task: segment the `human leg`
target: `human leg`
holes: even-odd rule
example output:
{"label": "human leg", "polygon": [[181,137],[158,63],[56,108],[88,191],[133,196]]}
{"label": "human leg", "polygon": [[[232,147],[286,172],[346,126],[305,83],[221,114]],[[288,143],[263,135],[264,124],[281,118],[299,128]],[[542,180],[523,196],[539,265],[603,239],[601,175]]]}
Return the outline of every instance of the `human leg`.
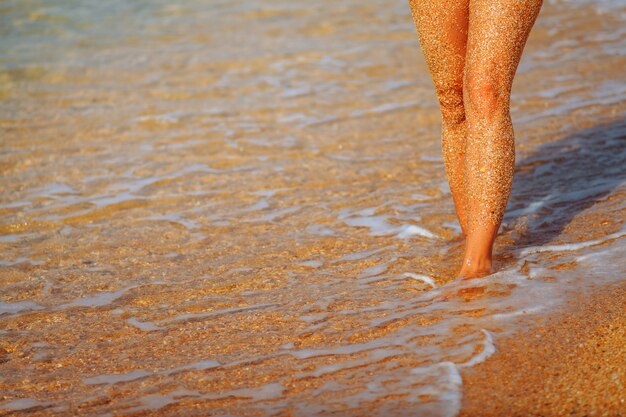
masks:
{"label": "human leg", "polygon": [[504,214],[511,188],[515,162],[514,133],[509,111],[510,93],[513,81],[527,38],[542,5],[542,0],[470,0],[468,41],[463,81],[463,91],[467,124],[467,141],[465,163],[468,231],[464,261],[460,274],[464,278],[487,275],[492,270],[492,247]]}
{"label": "human leg", "polygon": [[467,235],[466,196],[464,181],[464,168],[466,133],[466,125],[463,98],[463,71],[465,60],[468,25],[469,0],[452,1],[446,0],[408,0],[420,42],[435,88],[439,100],[442,118],[442,148],[444,163],[457,214],[463,233]]}

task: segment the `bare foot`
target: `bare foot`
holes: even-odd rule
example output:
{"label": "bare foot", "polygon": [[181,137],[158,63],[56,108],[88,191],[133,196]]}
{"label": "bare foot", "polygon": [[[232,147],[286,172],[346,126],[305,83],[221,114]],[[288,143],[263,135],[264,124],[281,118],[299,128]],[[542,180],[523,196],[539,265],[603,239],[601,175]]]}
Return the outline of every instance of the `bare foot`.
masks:
{"label": "bare foot", "polygon": [[462,268],[457,277],[457,279],[468,279],[479,278],[487,276],[492,274],[493,272],[494,271],[490,268],[486,269],[476,269],[470,270],[463,268]]}
{"label": "bare foot", "polygon": [[466,279],[482,277],[489,275],[493,273],[492,264],[492,252],[493,246],[498,229],[498,225],[489,225],[474,229],[467,238],[463,263],[458,276],[459,279]]}
{"label": "bare foot", "polygon": [[483,277],[492,274],[493,272],[491,256],[490,254],[484,254],[481,256],[474,256],[474,257],[466,255],[463,264],[462,268],[457,277],[459,279],[467,279]]}

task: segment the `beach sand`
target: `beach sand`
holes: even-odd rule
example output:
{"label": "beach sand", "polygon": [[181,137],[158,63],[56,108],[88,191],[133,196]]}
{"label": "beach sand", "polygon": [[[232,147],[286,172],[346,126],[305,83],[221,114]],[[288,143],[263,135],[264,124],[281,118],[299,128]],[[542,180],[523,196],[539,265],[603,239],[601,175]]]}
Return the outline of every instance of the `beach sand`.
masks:
{"label": "beach sand", "polygon": [[[465,381],[465,415],[483,415],[507,379],[534,406],[570,407],[567,398],[555,398],[559,380],[553,375],[555,393],[537,391],[540,364],[575,381],[594,351],[587,330],[618,323],[619,316],[577,300],[591,289],[624,280],[626,167],[625,7],[610,1],[547,1],[529,38],[513,86],[510,109],[516,135],[516,174],[508,208],[495,248],[497,274],[471,283],[454,281],[462,260],[458,225],[441,155],[441,113],[406,1],[387,0],[205,2],[97,0],[2,3],[0,75],[0,412],[14,416],[342,416],[453,416],[460,410]],[[587,385],[610,387],[612,375],[607,368],[589,369],[591,376],[573,385],[601,412],[615,410]],[[579,317],[580,328],[560,324],[569,299],[584,304],[592,313]],[[540,339],[531,331],[509,342],[505,339],[537,317],[558,317],[542,324],[550,332]],[[492,405],[505,416],[528,405],[503,392]],[[597,305],[617,307],[621,297]],[[560,351],[582,355],[570,360]]]}
{"label": "beach sand", "polygon": [[582,294],[570,302],[565,312],[539,320],[530,328],[496,342],[497,353],[489,359],[464,373],[464,396],[461,417],[486,416],[620,416],[626,415],[626,284],[622,283],[597,290],[591,294]]}

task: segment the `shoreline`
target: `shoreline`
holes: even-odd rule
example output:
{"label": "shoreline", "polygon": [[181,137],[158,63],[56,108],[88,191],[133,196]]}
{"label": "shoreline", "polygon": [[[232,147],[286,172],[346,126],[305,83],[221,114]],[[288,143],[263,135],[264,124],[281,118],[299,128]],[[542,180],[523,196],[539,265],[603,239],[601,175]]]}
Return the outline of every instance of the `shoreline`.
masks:
{"label": "shoreline", "polygon": [[[0,231],[0,416],[232,416],[450,417],[462,412],[463,380],[484,382],[479,370],[493,374],[481,385],[483,397],[466,394],[466,415],[486,415],[486,396],[522,365],[507,370],[491,364],[515,347],[530,369],[522,371],[516,389],[533,389],[537,364],[565,362],[577,346],[562,346],[557,358],[535,357],[520,349],[540,318],[552,319],[574,309],[568,302],[626,280],[624,209],[626,198],[626,110],[624,6],[584,0],[546,2],[528,38],[511,89],[510,115],[515,131],[515,175],[493,257],[494,274],[477,280],[456,280],[464,253],[462,237],[442,155],[441,107],[406,2],[205,2],[193,0],[180,4],[155,0],[148,2],[114,2],[75,7],[69,2],[8,2],[5,8],[4,66],[0,73],[3,186]],[[575,319],[584,335],[566,329],[565,334],[587,340],[586,328],[599,329],[613,315],[600,311],[596,325]],[[519,416],[529,407],[499,393],[500,414],[510,416],[509,403],[516,404]],[[543,334],[539,348],[559,345]],[[546,390],[525,401],[550,399]],[[608,376],[598,372],[601,394]],[[520,331],[508,349],[504,339]],[[586,385],[566,388],[586,392]]]}
{"label": "shoreline", "polygon": [[538,320],[528,328],[517,331],[514,335],[495,340],[496,353],[484,362],[463,372],[463,398],[459,417],[486,416],[615,416],[624,415],[626,404],[626,284],[622,281],[578,296],[570,301],[565,311]]}

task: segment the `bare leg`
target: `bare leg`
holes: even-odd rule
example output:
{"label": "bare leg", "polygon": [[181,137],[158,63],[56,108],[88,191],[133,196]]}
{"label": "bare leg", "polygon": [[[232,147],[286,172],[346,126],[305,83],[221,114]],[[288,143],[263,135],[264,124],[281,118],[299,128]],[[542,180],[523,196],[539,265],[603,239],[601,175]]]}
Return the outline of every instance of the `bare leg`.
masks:
{"label": "bare leg", "polygon": [[458,218],[464,235],[467,235],[466,194],[464,180],[464,168],[466,133],[466,120],[463,99],[463,72],[465,61],[469,11],[469,0],[408,0],[416,27],[421,47],[431,74],[440,105],[442,117],[442,147],[444,163]]}
{"label": "bare leg", "polygon": [[492,247],[504,214],[510,192],[513,177],[515,156],[514,143],[514,133],[509,111],[510,93],[514,76],[528,36],[542,5],[542,0],[470,0],[469,29],[463,88],[467,129],[467,141],[465,167],[467,186],[467,203],[468,231],[464,261],[459,277],[466,278],[488,275],[492,269]]}

